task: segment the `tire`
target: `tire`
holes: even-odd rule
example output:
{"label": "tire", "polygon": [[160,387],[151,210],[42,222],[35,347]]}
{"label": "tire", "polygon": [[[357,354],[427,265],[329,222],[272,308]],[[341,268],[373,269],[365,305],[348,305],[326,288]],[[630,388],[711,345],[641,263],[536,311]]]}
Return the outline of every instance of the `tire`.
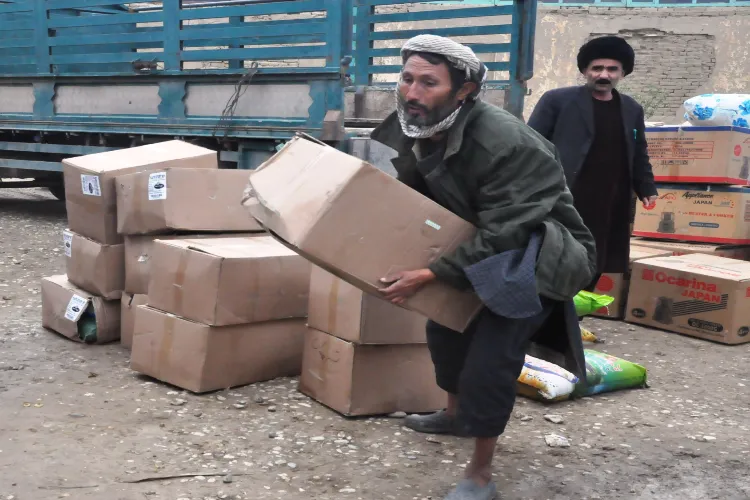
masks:
{"label": "tire", "polygon": [[65,191],[63,183],[58,183],[48,187],[47,188],[52,195],[56,198],[61,201],[65,201]]}

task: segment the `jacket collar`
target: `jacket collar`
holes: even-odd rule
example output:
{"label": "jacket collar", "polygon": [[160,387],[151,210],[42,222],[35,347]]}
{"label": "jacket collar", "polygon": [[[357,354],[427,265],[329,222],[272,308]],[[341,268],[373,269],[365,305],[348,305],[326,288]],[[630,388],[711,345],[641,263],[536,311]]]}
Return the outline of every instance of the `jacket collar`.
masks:
{"label": "jacket collar", "polygon": [[[415,140],[406,136],[403,132],[396,112],[392,112],[378,127],[373,130],[370,137],[374,140],[383,144],[397,151],[401,156],[409,154],[413,147]],[[446,159],[458,153],[462,146],[466,127],[474,118],[478,112],[477,107],[478,103],[474,102],[465,103],[454,124],[448,131],[446,151],[444,157]]]}

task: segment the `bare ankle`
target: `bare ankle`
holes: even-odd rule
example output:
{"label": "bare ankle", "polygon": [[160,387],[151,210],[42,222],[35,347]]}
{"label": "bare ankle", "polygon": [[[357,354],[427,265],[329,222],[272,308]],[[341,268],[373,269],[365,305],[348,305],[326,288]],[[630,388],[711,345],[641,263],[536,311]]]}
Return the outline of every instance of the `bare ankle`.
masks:
{"label": "bare ankle", "polygon": [[492,467],[490,466],[475,468],[467,465],[465,476],[466,479],[469,479],[475,482],[481,486],[486,486],[492,479]]}

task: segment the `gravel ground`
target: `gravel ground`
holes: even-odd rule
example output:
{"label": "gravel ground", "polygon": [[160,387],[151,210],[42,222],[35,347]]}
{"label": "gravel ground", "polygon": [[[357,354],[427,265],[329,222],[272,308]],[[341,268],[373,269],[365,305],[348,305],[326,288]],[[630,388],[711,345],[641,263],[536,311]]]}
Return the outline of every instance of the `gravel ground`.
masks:
{"label": "gravel ground", "polygon": [[[118,345],[88,347],[73,343],[40,328],[40,277],[65,272],[60,236],[65,224],[64,205],[41,190],[0,190],[0,481],[0,500],[93,499],[109,500],[304,499],[441,499],[459,476],[472,448],[469,441],[448,437],[433,438],[407,431],[397,418],[345,419],[294,391],[297,382],[289,378],[199,397],[136,375],[128,369],[128,352]],[[548,406],[520,399],[513,420],[497,448],[496,477],[504,499],[749,499],[750,426],[750,345],[730,347],[615,322],[587,320],[587,325],[606,341],[599,350],[644,364],[649,370],[651,388],[622,392]],[[543,437],[554,432],[569,439],[570,448],[550,448]],[[543,417],[551,413],[563,417],[556,425]]]}

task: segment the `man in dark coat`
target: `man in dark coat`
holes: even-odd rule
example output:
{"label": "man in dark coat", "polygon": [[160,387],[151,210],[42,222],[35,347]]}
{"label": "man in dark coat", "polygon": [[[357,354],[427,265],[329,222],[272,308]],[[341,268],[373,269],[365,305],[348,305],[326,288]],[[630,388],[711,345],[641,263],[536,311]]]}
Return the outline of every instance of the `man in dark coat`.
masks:
{"label": "man in dark coat", "polygon": [[487,70],[470,48],[441,37],[425,34],[408,41],[402,49],[403,66],[396,94],[397,109],[371,136],[399,152],[393,163],[401,181],[479,228],[475,237],[459,246],[453,253],[435,260],[428,268],[397,273],[383,277],[383,296],[397,305],[433,279],[462,289],[473,288],[486,307],[463,334],[429,321],[427,328],[427,341],[435,367],[437,384],[449,394],[447,409],[428,416],[409,416],[405,425],[420,432],[451,433],[475,438],[474,455],[464,478],[446,500],[491,500],[496,495],[491,466],[498,436],[503,433],[515,403],[517,383],[527,351],[534,346],[534,354],[565,366],[580,377],[586,376],[583,349],[572,297],[593,278],[595,271],[595,242],[576,211],[554,146],[515,117],[501,109],[477,99]]}
{"label": "man in dark coat", "polygon": [[587,78],[584,86],[557,89],[544,93],[529,119],[528,124],[553,143],[559,151],[568,185],[573,195],[575,206],[596,240],[597,254],[597,275],[586,289],[593,290],[601,273],[627,273],[629,266],[629,250],[632,190],[647,207],[656,202],[657,192],[647,150],[643,108],[632,98],[615,90],[618,82],[634,70],[634,50],[624,39],[612,35],[591,40],[580,48],[577,60],[579,71]]}

